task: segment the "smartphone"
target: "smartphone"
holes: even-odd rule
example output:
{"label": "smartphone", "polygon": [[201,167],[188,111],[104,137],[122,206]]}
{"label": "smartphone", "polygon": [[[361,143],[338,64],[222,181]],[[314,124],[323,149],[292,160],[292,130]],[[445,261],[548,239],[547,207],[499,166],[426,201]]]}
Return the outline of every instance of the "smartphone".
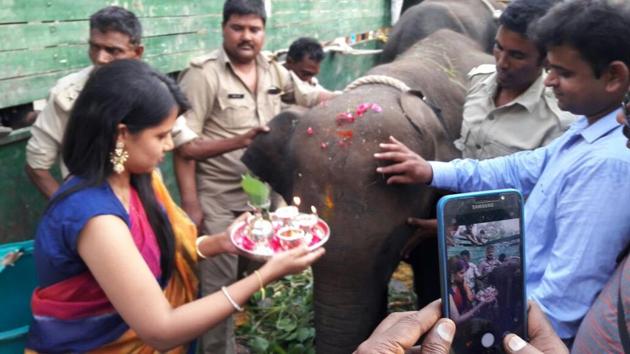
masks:
{"label": "smartphone", "polygon": [[627,124],[630,123],[630,91],[628,91],[625,95],[622,103],[622,107],[623,111]]}
{"label": "smartphone", "polygon": [[526,338],[527,319],[526,312],[525,271],[523,220],[523,198],[518,190],[505,189],[499,190],[448,195],[440,199],[438,206],[438,234],[442,306],[444,315],[456,321],[457,329],[451,352],[457,354],[480,353],[505,353],[502,342],[505,335],[510,332]]}

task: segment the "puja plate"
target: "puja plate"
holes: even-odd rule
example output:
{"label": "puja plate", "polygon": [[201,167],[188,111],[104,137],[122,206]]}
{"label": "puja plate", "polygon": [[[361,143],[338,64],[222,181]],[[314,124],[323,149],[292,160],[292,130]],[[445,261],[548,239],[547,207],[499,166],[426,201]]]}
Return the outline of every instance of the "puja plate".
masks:
{"label": "puja plate", "polygon": [[[277,232],[283,225],[278,222],[273,222],[273,235],[264,242],[255,243],[247,233],[248,227],[247,221],[241,221],[233,226],[230,233],[230,238],[232,242],[238,249],[247,254],[264,259],[269,258],[276,254],[287,250],[281,246]],[[330,236],[330,229],[327,223],[319,217],[317,223],[312,227],[311,231],[304,237],[309,251],[314,250],[326,243]]]}

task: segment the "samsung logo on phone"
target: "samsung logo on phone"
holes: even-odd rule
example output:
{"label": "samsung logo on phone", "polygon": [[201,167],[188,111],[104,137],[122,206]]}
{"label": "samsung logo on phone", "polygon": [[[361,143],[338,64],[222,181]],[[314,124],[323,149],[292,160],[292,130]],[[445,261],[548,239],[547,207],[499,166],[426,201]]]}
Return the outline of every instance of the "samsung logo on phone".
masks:
{"label": "samsung logo on phone", "polygon": [[472,209],[474,210],[479,209],[490,208],[494,207],[494,203],[482,203],[484,204],[480,204],[472,205]]}

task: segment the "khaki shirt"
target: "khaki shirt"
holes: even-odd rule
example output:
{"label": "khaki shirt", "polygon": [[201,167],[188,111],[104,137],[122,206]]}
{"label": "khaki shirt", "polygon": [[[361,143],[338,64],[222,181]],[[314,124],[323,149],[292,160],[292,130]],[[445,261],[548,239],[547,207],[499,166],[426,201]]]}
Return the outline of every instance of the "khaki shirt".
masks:
{"label": "khaki shirt", "polygon": [[[321,92],[332,93],[328,90],[320,85],[318,79],[315,77],[312,78],[311,82],[306,82],[300,79],[294,71],[287,69],[291,76],[291,79],[296,82],[298,81],[304,84],[311,87],[315,90]],[[282,100],[281,103],[281,111],[284,111],[296,106],[298,104],[293,103],[289,103]],[[292,101],[292,97],[288,97],[289,101]],[[285,96],[281,96],[281,99],[285,99]]]}
{"label": "khaki shirt", "polygon": [[[303,106],[312,106],[318,103],[320,92],[299,80],[294,80],[285,68],[262,53],[256,58],[257,68],[257,92],[251,92],[233,70],[229,58],[222,47],[207,55],[193,59],[188,69],[181,74],[180,85],[192,107],[185,115],[189,127],[196,133],[211,139],[224,139],[243,134],[256,127],[265,125],[281,111],[281,94],[292,93],[297,103]],[[241,175],[248,171],[240,159],[245,149],[239,149],[197,163],[197,188],[201,198],[212,198],[214,203],[223,206],[226,210],[239,211],[246,210],[247,197],[240,187]]]}
{"label": "khaki shirt", "polygon": [[497,90],[495,65],[482,65],[472,70],[468,75],[471,83],[464,106],[463,119],[460,138],[455,141],[455,145],[462,153],[464,158],[485,159],[501,156],[524,150],[531,150],[545,145],[563,133],[576,118],[573,114],[559,110],[553,91],[543,85],[545,74],[541,75],[526,91],[510,103],[500,107],[495,107],[494,98]]}
{"label": "khaki shirt", "polygon": [[[26,160],[28,165],[35,169],[49,170],[56,162],[60,162],[62,177],[65,178],[69,173],[65,165],[60,161],[61,145],[64,132],[69,120],[70,112],[92,71],[92,65],[80,71],[61,78],[50,91],[47,103],[40,113],[31,128],[31,138],[27,141],[26,152]],[[198,137],[186,125],[184,117],[178,117],[172,132],[174,143],[177,147]]]}

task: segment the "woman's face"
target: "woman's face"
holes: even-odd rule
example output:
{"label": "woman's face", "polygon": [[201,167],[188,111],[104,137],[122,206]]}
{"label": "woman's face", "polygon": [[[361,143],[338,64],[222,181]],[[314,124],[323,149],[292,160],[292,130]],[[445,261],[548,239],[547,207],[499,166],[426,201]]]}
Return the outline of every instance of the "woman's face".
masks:
{"label": "woman's face", "polygon": [[464,282],[464,278],[465,270],[463,270],[453,273],[453,282],[456,284],[461,284]]}
{"label": "woman's face", "polygon": [[129,157],[124,165],[126,171],[135,174],[150,173],[161,163],[166,153],[174,148],[174,143],[170,134],[178,114],[178,107],[174,106],[171,110],[166,118],[158,125],[143,130],[137,133],[133,134],[126,131],[121,133],[121,138]]}

